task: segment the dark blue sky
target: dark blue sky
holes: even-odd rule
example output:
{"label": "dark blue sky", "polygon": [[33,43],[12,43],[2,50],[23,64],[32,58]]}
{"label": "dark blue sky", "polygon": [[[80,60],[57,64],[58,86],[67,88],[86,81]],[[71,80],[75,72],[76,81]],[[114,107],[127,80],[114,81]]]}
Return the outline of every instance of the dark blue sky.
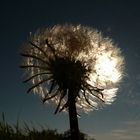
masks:
{"label": "dark blue sky", "polygon": [[125,79],[122,84],[116,101],[110,106],[108,106],[102,110],[92,112],[88,114],[81,114],[82,117],[79,120],[79,125],[81,130],[92,135],[97,139],[104,140],[138,140],[140,136],[139,129],[140,131],[140,57],[140,4],[138,0],[129,2],[124,0],[120,1],[110,0],[71,0],[49,0],[43,1],[39,0],[29,1],[22,1],[15,0],[11,1],[6,1],[0,4],[0,80],[0,113],[4,111],[8,122],[13,123],[17,120],[18,114],[20,117],[20,121],[31,122],[42,125],[47,125],[51,128],[55,128],[61,131],[67,130],[69,127],[68,115],[64,113],[56,115],[53,114],[54,110],[54,105],[43,105],[37,95],[30,94],[26,94],[27,86],[22,83],[23,77],[23,71],[19,67],[21,62],[21,58],[19,54],[21,46],[25,42],[29,35],[29,32],[34,32],[39,28],[52,26],[55,24],[62,24],[66,23],[79,24],[90,26],[96,28],[104,33],[104,35],[112,38],[118,45],[121,48],[126,60],[126,74]]}

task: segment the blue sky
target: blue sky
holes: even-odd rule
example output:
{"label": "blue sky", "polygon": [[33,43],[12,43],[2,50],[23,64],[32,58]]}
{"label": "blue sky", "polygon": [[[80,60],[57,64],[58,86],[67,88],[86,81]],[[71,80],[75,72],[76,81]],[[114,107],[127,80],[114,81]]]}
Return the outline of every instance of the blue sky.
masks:
{"label": "blue sky", "polygon": [[0,113],[5,112],[6,118],[8,122],[15,123],[19,115],[20,121],[29,123],[33,122],[37,127],[40,125],[47,125],[48,127],[62,131],[69,129],[69,125],[68,114],[64,113],[54,115],[55,105],[43,105],[37,95],[29,94],[26,93],[28,86],[22,83],[23,77],[23,71],[18,67],[21,63],[21,58],[19,54],[21,48],[23,44],[27,39],[30,32],[34,32],[39,28],[52,26],[56,24],[60,24],[69,23],[87,25],[102,31],[104,35],[112,38],[118,45],[121,49],[126,61],[126,75],[118,93],[117,99],[111,106],[107,106],[103,109],[98,111],[94,111],[87,114],[81,113],[81,117],[79,120],[79,126],[81,130],[93,136],[98,140],[138,140],[140,136],[139,130],[140,130],[140,82],[140,66],[139,62],[140,58],[140,35],[139,37],[140,29],[140,11],[139,7],[140,5],[139,1],[135,1],[127,2],[129,1],[99,0],[85,0],[65,1],[63,0],[59,1],[55,0],[37,1],[38,0],[30,1],[17,1],[15,0],[11,1],[6,1],[0,4],[0,18],[1,16],[0,29],[1,32],[0,37],[1,41],[0,48],[0,65],[1,63],[0,74],[1,81],[0,88]]}

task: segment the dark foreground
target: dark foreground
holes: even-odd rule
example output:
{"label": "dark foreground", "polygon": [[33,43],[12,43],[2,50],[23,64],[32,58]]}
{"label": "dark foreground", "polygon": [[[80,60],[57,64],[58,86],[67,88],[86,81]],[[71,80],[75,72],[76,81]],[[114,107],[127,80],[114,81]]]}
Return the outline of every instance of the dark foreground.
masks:
{"label": "dark foreground", "polygon": [[[2,121],[0,121],[0,140],[70,140],[70,132],[68,131],[63,132],[65,133],[58,133],[57,130],[52,130],[47,128],[41,127],[41,129],[39,130],[34,127],[29,127],[25,122],[22,128],[19,126],[19,122],[17,121],[16,125],[12,125],[8,124],[5,120],[4,115],[2,117]],[[89,137],[88,135],[81,132],[80,133],[80,140],[96,140],[94,139]]]}

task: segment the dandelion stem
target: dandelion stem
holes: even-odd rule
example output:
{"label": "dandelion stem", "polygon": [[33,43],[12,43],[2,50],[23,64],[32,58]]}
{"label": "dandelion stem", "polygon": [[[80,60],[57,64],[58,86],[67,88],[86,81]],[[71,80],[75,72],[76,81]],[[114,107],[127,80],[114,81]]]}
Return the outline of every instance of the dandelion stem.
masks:
{"label": "dandelion stem", "polygon": [[69,104],[68,109],[69,113],[70,127],[71,136],[71,140],[79,140],[79,132],[78,121],[76,107],[76,103],[74,93],[75,95],[74,91],[75,92],[74,90],[70,89],[68,93],[68,98]]}

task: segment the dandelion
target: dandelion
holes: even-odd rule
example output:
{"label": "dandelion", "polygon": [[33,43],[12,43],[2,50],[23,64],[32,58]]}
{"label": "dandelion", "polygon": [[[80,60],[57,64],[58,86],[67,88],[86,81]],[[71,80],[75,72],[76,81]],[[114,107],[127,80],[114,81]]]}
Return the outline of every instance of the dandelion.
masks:
{"label": "dandelion", "polygon": [[52,102],[57,105],[55,113],[63,111],[68,111],[69,113],[71,134],[73,139],[78,139],[79,127],[78,129],[77,111],[83,111],[87,113],[92,110],[101,108],[107,104],[111,104],[115,99],[120,81],[122,80],[124,67],[124,59],[119,48],[115,45],[111,39],[103,37],[103,35],[95,29],[79,25],[75,26],[71,25],[57,25],[49,29],[40,30],[33,35],[31,35],[29,41],[24,45],[23,50],[21,54],[24,57],[22,66],[20,67],[25,69],[27,78],[24,82],[30,82],[31,86],[27,92],[31,92],[36,93],[40,95],[44,103]]}

